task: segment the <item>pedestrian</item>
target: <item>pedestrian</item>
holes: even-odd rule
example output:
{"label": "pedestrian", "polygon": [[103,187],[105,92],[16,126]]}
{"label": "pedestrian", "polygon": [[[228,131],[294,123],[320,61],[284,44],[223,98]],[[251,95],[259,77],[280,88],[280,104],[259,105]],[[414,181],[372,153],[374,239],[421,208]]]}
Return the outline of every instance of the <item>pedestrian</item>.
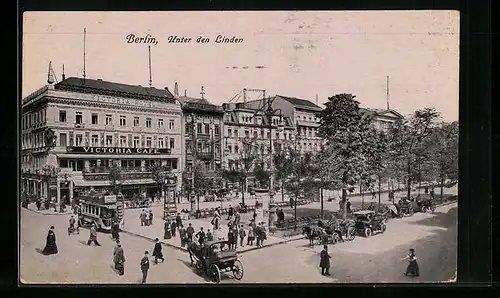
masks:
{"label": "pedestrian", "polygon": [[69,220],[68,236],[69,235],[71,235],[75,230],[75,223],[76,221],[72,215]]}
{"label": "pedestrian", "polygon": [[217,208],[214,213],[214,216],[211,222],[211,223],[213,226],[213,230],[218,230],[219,228],[219,223],[220,217],[219,208]]}
{"label": "pedestrian", "polygon": [[144,209],[142,209],[142,210],[139,217],[141,222],[141,226],[145,226],[146,224],[146,213]]}
{"label": "pedestrian", "polygon": [[177,215],[175,219],[176,223],[176,227],[179,228],[182,224],[182,219],[180,213],[177,213]]}
{"label": "pedestrian", "polygon": [[111,231],[112,239],[115,240],[119,240],[119,225],[117,220],[114,220],[111,227]]}
{"label": "pedestrian", "polygon": [[171,237],[171,230],[170,232],[171,225],[169,220],[165,220],[164,227],[164,239],[170,239]]}
{"label": "pedestrian", "polygon": [[252,225],[253,224],[249,224],[249,227],[247,241],[247,245],[253,246],[253,242],[255,238],[254,229]]}
{"label": "pedestrian", "polygon": [[152,225],[153,223],[153,214],[151,210],[149,210],[149,214],[148,221],[149,225]]}
{"label": "pedestrian", "polygon": [[234,211],[233,207],[230,205],[229,204],[228,215],[228,220],[230,220],[230,219],[233,215]]}
{"label": "pedestrian", "polygon": [[55,227],[53,226],[51,226],[48,232],[46,239],[46,244],[43,250],[43,254],[46,255],[57,254],[58,252],[58,248],[56,243],[56,239],[55,232],[54,233]]}
{"label": "pedestrian", "polygon": [[374,191],[372,191],[372,200],[375,200],[376,198],[376,192]]}
{"label": "pedestrian", "polygon": [[95,245],[100,246],[101,246],[97,240],[97,232],[95,223],[93,223],[90,229],[90,236],[88,242],[86,243],[90,246],[93,241]]}
{"label": "pedestrian", "polygon": [[155,264],[158,264],[158,259],[161,259],[162,263],[164,262],[164,258],[162,252],[162,248],[161,243],[160,243],[158,238],[155,239],[155,244],[153,252],[152,256],[153,255],[155,259]]}
{"label": "pedestrian", "polygon": [[260,243],[262,247],[263,245],[263,243],[266,239],[267,241],[267,234],[266,229],[264,223],[265,222],[261,222],[261,239]]}
{"label": "pedestrian", "polygon": [[244,243],[243,242],[246,235],[246,233],[244,229],[244,227],[245,226],[241,225],[239,231],[240,242],[240,246],[243,247],[244,245]]}
{"label": "pedestrian", "polygon": [[330,275],[329,271],[330,265],[330,260],[331,256],[328,253],[328,246],[324,244],[323,249],[320,254],[320,266],[322,270],[322,275],[326,275],[328,276]]}
{"label": "pedestrian", "polygon": [[194,228],[192,227],[191,223],[189,223],[187,228],[186,230],[187,238],[190,242],[193,241]]}
{"label": "pedestrian", "polygon": [[40,198],[36,200],[36,204],[37,210],[40,210],[41,204],[41,199]]}
{"label": "pedestrian", "polygon": [[236,227],[238,227],[240,224],[241,216],[239,212],[238,211],[237,209],[234,214],[235,218],[234,222],[235,222]]}
{"label": "pedestrian", "polygon": [[259,247],[260,247],[261,238],[261,234],[260,223],[257,223],[259,224],[255,226],[254,231],[255,236],[256,240],[256,246]]}
{"label": "pedestrian", "polygon": [[430,193],[431,200],[432,199],[434,199],[434,188],[431,188]]}
{"label": "pedestrian", "polygon": [[346,208],[347,208],[347,212],[351,212],[351,203],[347,197]]}
{"label": "pedestrian", "polygon": [[176,229],[177,227],[176,222],[175,220],[171,222],[171,229],[172,237],[175,237],[176,235]]}
{"label": "pedestrian", "polygon": [[231,227],[230,229],[229,227],[227,236],[228,242],[227,240],[229,247],[229,249],[232,249],[233,248],[234,238],[233,240],[234,236]]}
{"label": "pedestrian", "polygon": [[206,240],[209,241],[213,241],[214,239],[213,235],[210,229],[208,229],[206,235]]}
{"label": "pedestrian", "polygon": [[149,259],[148,255],[149,255],[148,251],[145,251],[144,256],[141,260],[142,281],[142,284],[146,283],[147,275],[149,268]]}
{"label": "pedestrian", "polygon": [[203,227],[201,227],[200,230],[195,236],[198,240],[198,242],[201,246],[204,243],[205,239],[205,232],[203,231]]}
{"label": "pedestrian", "polygon": [[117,246],[115,249],[114,256],[113,261],[114,259],[115,270],[117,270],[119,275],[124,275],[124,261],[125,263],[124,251],[119,241],[117,241]]}
{"label": "pedestrian", "polygon": [[181,247],[184,247],[186,242],[186,230],[182,224],[179,229],[179,234],[181,242]]}
{"label": "pedestrian", "polygon": [[414,249],[409,249],[409,255],[401,259],[410,261],[409,262],[405,273],[403,274],[407,276],[410,275],[416,277],[420,276],[419,275],[419,267],[417,261],[417,260]]}

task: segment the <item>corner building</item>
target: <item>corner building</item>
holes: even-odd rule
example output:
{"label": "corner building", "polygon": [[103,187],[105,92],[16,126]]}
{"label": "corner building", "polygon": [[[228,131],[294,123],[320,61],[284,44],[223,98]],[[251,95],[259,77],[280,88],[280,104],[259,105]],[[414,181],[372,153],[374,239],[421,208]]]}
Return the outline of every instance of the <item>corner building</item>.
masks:
{"label": "corner building", "polygon": [[[176,176],[180,177],[183,169],[181,144],[182,112],[179,104],[167,88],[160,89],[121,84],[99,80],[85,79],[70,77],[55,85],[49,84],[23,99],[21,133],[22,142],[21,189],[27,193],[50,198],[55,197],[59,200],[64,197],[68,204],[79,191],[93,188],[97,190],[110,188],[109,171],[114,164],[120,167],[122,175],[121,188],[125,198],[141,193],[151,198],[156,192],[156,184],[153,180],[149,168],[156,163],[171,167]],[[181,179],[177,179],[177,188],[180,189]]]}

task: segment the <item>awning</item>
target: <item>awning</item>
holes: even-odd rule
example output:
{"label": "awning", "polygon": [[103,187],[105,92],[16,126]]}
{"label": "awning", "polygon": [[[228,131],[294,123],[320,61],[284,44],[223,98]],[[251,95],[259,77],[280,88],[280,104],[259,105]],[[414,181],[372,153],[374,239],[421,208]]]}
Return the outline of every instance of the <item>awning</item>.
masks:
{"label": "awning", "polygon": [[174,158],[178,158],[181,156],[179,155],[169,154],[147,155],[121,155],[115,154],[117,155],[103,154],[55,154],[60,158],[67,158],[72,159],[70,158],[92,159],[157,159]]}
{"label": "awning", "polygon": [[[78,178],[73,179],[75,186],[80,187],[85,187],[104,186],[111,186],[111,183],[108,181],[95,181],[85,180]],[[131,180],[126,180],[122,181],[121,185],[137,185],[150,184],[154,184],[155,182],[151,179],[133,179]]]}

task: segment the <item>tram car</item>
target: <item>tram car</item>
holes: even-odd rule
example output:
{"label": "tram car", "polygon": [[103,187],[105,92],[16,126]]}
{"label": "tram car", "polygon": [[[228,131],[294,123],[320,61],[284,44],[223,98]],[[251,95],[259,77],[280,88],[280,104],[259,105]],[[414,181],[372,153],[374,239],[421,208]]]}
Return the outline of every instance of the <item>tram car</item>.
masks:
{"label": "tram car", "polygon": [[118,221],[119,223],[123,220],[124,212],[124,200],[123,195],[119,194],[117,195],[106,192],[82,192],[79,196],[79,201],[81,205],[79,219],[82,226],[88,225],[95,223],[99,231],[109,232],[111,231],[111,227],[114,221]]}

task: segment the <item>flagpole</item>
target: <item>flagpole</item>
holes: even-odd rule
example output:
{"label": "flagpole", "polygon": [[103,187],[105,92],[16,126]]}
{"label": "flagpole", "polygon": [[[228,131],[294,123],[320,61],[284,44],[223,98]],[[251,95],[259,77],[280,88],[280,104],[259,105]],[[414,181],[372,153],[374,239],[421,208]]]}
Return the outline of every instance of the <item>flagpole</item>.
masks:
{"label": "flagpole", "polygon": [[84,44],[83,61],[83,79],[85,83],[86,73],[86,28],[84,28]]}

